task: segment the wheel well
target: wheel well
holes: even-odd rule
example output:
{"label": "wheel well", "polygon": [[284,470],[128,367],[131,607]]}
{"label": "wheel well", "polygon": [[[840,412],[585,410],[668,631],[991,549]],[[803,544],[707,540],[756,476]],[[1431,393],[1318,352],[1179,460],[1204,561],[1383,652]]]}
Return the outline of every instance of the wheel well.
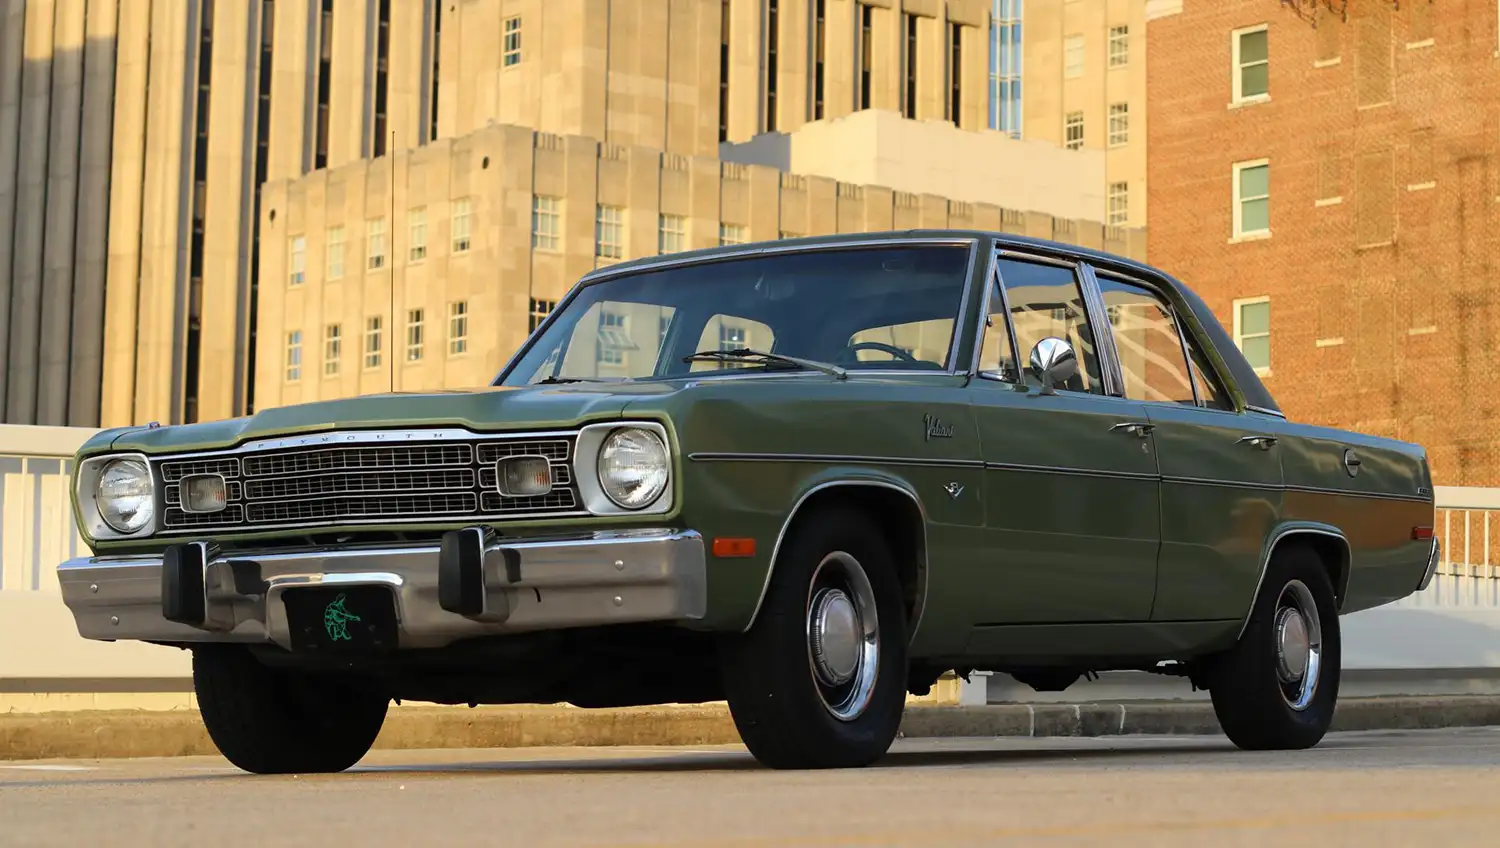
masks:
{"label": "wheel well", "polygon": [[1350,569],[1350,555],[1347,539],[1324,532],[1304,531],[1293,531],[1277,542],[1277,546],[1286,545],[1298,545],[1313,551],[1319,558],[1327,570],[1333,587],[1337,606],[1341,609],[1347,592]]}
{"label": "wheel well", "polygon": [[926,579],[926,540],[923,515],[914,495],[889,484],[848,483],[833,485],[814,492],[802,502],[786,532],[819,511],[836,506],[853,506],[871,517],[880,528],[892,553],[905,604],[909,632],[913,632],[925,601]]}

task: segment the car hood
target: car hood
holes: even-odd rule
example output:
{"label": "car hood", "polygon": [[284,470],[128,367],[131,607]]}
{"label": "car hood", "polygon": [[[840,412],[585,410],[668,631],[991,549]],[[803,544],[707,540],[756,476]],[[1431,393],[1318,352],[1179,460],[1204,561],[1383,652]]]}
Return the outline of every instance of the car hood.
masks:
{"label": "car hood", "polygon": [[175,452],[226,449],[250,440],[352,429],[456,427],[495,432],[511,430],[574,426],[591,421],[615,418],[634,400],[671,394],[681,389],[681,384],[658,382],[632,382],[624,383],[586,383],[517,387],[489,387],[472,390],[382,394],[315,402],[268,409],[247,417],[171,427],[115,429],[101,433],[84,446],[84,454],[106,451]]}

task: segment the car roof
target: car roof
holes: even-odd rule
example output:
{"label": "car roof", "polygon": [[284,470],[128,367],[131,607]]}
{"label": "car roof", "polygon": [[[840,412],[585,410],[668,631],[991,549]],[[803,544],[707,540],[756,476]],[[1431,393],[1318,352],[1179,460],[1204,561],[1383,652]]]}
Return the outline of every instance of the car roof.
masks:
{"label": "car roof", "polygon": [[955,229],[914,229],[834,234],[719,246],[635,259],[612,264],[585,274],[577,284],[586,285],[598,279],[661,266],[751,255],[764,251],[783,250],[799,246],[821,246],[907,240],[915,238],[992,241],[1002,248],[1030,249],[1067,256],[1129,276],[1140,277],[1170,288],[1211,344],[1211,349],[1206,351],[1222,369],[1227,370],[1249,406],[1281,415],[1279,406],[1217,317],[1194,290],[1162,269],[1118,254],[1054,240],[988,230]]}

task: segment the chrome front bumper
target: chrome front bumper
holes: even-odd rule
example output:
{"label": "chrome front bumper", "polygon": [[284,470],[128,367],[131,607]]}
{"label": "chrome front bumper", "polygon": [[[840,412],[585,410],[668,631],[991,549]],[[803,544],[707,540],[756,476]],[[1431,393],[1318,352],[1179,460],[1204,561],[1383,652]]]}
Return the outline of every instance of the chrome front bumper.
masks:
{"label": "chrome front bumper", "polygon": [[705,556],[701,535],[693,531],[639,530],[527,539],[498,538],[478,527],[449,533],[441,543],[366,545],[313,549],[219,552],[211,542],[192,542],[165,554],[70,559],[58,567],[62,594],[83,638],[188,642],[271,642],[291,650],[292,644],[283,593],[304,586],[383,586],[394,594],[399,648],[432,648],[470,637],[521,631],[635,622],[685,622],[703,618],[707,607]]}

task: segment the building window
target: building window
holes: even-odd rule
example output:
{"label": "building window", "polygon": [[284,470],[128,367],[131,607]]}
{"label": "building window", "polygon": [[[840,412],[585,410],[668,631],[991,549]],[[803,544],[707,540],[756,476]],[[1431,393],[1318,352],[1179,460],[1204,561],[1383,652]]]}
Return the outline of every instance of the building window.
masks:
{"label": "building window", "polygon": [[471,246],[471,200],[467,198],[455,200],[453,204],[451,228],[453,241],[452,248],[452,253],[457,254],[468,252]]}
{"label": "building window", "polygon": [[1108,185],[1108,224],[1112,226],[1125,226],[1128,220],[1129,186],[1128,182],[1115,182]]}
{"label": "building window", "polygon": [[686,244],[686,219],[682,216],[661,214],[659,221],[659,253],[666,254],[678,252],[684,249]]}
{"label": "building window", "polygon": [[334,0],[322,0],[320,24],[318,29],[319,49],[316,76],[316,115],[314,157],[314,170],[321,170],[327,166],[328,159],[331,86],[331,65],[332,43],[334,36]]}
{"label": "building window", "polygon": [[341,325],[336,323],[327,325],[325,329],[324,360],[324,375],[329,377],[338,375],[340,370],[341,354]]}
{"label": "building window", "polygon": [[302,348],[302,332],[298,330],[288,333],[287,352],[287,365],[286,376],[287,382],[296,382],[300,381]]}
{"label": "building window", "polygon": [[530,299],[529,332],[533,332],[537,329],[556,306],[556,302],[534,298]]}
{"label": "building window", "polygon": [[1127,66],[1129,61],[1129,26],[1116,26],[1110,28],[1108,44],[1109,67],[1114,68]]}
{"label": "building window", "polygon": [[1108,140],[1109,146],[1114,147],[1127,144],[1129,139],[1129,120],[1128,103],[1116,103],[1109,106],[1109,133]]}
{"label": "building window", "polygon": [[961,124],[962,106],[962,35],[963,29],[962,25],[955,23],[950,23],[951,41],[949,59],[950,97],[949,112],[950,119],[956,127]]}
{"label": "building window", "polygon": [[1233,307],[1234,341],[1257,374],[1265,375],[1270,373],[1271,364],[1270,325],[1270,304],[1268,296],[1234,301]]}
{"label": "building window", "polygon": [[767,7],[766,38],[767,42],[766,55],[766,84],[767,90],[765,108],[765,132],[775,132],[777,125],[778,62],[779,44],[779,0],[768,0]]}
{"label": "building window", "polygon": [[860,110],[870,109],[871,104],[871,73],[873,61],[873,10],[871,6],[859,4],[861,19],[859,50],[859,105]]}
{"label": "building window", "polygon": [[364,366],[368,369],[378,368],[381,364],[383,323],[381,316],[371,316],[367,319],[365,335],[365,345]]}
{"label": "building window", "polygon": [[599,205],[596,208],[596,257],[608,259],[619,259],[623,257],[623,210],[618,207]]}
{"label": "building window", "polygon": [[1253,162],[1238,163],[1233,166],[1234,194],[1234,236],[1239,237],[1270,234],[1269,209],[1269,164],[1265,159]]}
{"label": "building window", "polygon": [[305,253],[306,247],[305,236],[298,235],[290,238],[289,253],[290,285],[296,286],[305,282]]}
{"label": "building window", "polygon": [[629,338],[624,315],[610,311],[602,311],[600,318],[598,361],[603,364],[620,365],[624,363],[625,348]]}
{"label": "building window", "polygon": [[408,311],[407,320],[406,349],[406,359],[409,362],[422,360],[424,346],[424,311],[419,308]]}
{"label": "building window", "polygon": [[1069,35],[1065,40],[1065,78],[1077,78],[1082,76],[1084,72],[1084,40],[1082,35]]}
{"label": "building window", "polygon": [[430,58],[430,85],[428,94],[429,104],[428,127],[428,140],[435,140],[438,136],[439,129],[441,73],[440,69],[441,41],[443,2],[438,2],[433,5],[433,23]]}
{"label": "building window", "polygon": [[719,330],[719,350],[737,350],[746,348],[747,330],[742,326],[736,326],[721,322]]}
{"label": "building window", "polygon": [[1023,59],[1022,22],[1023,0],[994,0],[993,21],[990,31],[990,127],[1006,133],[1015,138],[1021,138],[1022,122],[1022,73]]}
{"label": "building window", "polygon": [[378,157],[385,155],[387,151],[388,135],[390,26],[391,0],[379,0],[377,12],[378,16],[373,117],[373,156]]}
{"label": "building window", "polygon": [[739,245],[747,242],[746,228],[741,225],[734,225],[721,223],[719,227],[719,239],[720,245]]}
{"label": "building window", "polygon": [[821,120],[824,116],[826,17],[826,0],[815,0],[815,12],[814,35],[815,46],[814,99],[814,120]]}
{"label": "building window", "polygon": [[461,355],[467,351],[467,337],[468,317],[466,301],[458,301],[450,304],[449,313],[449,356]]}
{"label": "building window", "polygon": [[902,96],[904,116],[910,119],[916,119],[918,51],[918,35],[917,16],[912,14],[903,14],[905,23],[904,66],[904,83]]}
{"label": "building window", "polygon": [[367,224],[367,269],[372,270],[377,270],[385,267],[386,255],[386,223],[384,218],[370,220]]}
{"label": "building window", "polygon": [[345,258],[345,227],[339,226],[328,229],[327,238],[327,275],[329,280],[338,280],[344,276]]}
{"label": "building window", "polygon": [[425,208],[420,208],[409,212],[409,239],[410,243],[409,254],[410,262],[416,263],[424,260],[427,254],[427,216]]}
{"label": "building window", "polygon": [[1065,118],[1065,145],[1068,150],[1081,150],[1084,143],[1084,120],[1082,111],[1069,112]]}
{"label": "building window", "polygon": [[1233,99],[1235,103],[1252,102],[1269,98],[1269,86],[1268,25],[1260,26],[1235,31],[1232,35],[1233,70]]}
{"label": "building window", "polygon": [[535,196],[533,200],[532,217],[532,246],[534,250],[555,251],[560,250],[560,201],[553,197]]}
{"label": "building window", "polygon": [[722,143],[728,140],[729,85],[730,59],[730,37],[731,21],[729,0],[721,0],[721,34],[719,70],[720,74],[718,110],[719,114],[718,141]]}
{"label": "building window", "polygon": [[504,24],[503,57],[502,59],[503,67],[509,67],[519,64],[521,60],[521,19],[518,15],[505,19]]}

